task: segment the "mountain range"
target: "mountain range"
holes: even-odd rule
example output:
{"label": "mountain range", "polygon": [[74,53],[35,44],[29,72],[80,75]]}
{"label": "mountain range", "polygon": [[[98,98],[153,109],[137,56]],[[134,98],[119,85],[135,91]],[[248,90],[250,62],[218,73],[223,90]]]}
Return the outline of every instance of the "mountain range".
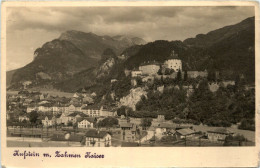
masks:
{"label": "mountain range", "polygon": [[95,34],[76,31],[69,31],[62,33],[58,39],[45,43],[42,47],[35,50],[35,57],[33,61],[24,67],[18,69],[11,72],[7,72],[7,85],[11,89],[18,89],[23,81],[32,81],[33,86],[46,85],[51,85],[61,90],[71,92],[83,87],[87,88],[94,87],[99,84],[109,83],[112,78],[121,78],[125,69],[132,69],[147,61],[153,61],[164,62],[168,57],[173,49],[182,61],[184,70],[211,70],[220,71],[224,77],[234,78],[235,75],[242,74],[246,77],[247,81],[253,83],[255,79],[255,24],[255,18],[251,17],[246,19],[239,23],[214,30],[206,34],[200,34],[193,38],[189,38],[183,41],[172,41],[158,40],[153,42],[147,43],[141,38],[128,36],[99,36]]}
{"label": "mountain range", "polygon": [[113,37],[107,36],[99,36],[93,33],[86,33],[78,31],[73,30],[62,33],[59,38],[46,43],[40,48],[36,49],[34,53],[34,59],[32,62],[25,66],[16,70],[13,70],[12,73],[7,72],[7,86],[10,86],[12,88],[16,88],[20,87],[23,81],[32,81],[34,85],[45,84],[52,84],[63,81],[73,76],[74,74],[87,69],[92,68],[97,66],[102,54],[104,50],[110,48],[118,55],[125,49],[133,45],[138,45],[147,43],[142,39],[137,37],[125,36],[122,35]]}

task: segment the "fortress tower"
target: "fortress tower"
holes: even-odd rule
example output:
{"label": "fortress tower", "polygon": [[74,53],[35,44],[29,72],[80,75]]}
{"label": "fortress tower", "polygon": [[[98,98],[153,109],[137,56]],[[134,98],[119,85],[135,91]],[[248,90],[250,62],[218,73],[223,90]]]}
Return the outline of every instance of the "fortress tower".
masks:
{"label": "fortress tower", "polygon": [[169,58],[164,62],[165,68],[173,69],[175,72],[178,72],[180,68],[180,71],[182,71],[182,61],[179,59],[178,54],[174,53],[174,50],[173,50]]}

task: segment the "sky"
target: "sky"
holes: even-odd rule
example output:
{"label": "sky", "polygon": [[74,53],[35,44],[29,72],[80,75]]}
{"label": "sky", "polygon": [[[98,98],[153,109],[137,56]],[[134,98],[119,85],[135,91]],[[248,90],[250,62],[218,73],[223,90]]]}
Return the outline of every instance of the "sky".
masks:
{"label": "sky", "polygon": [[227,7],[7,7],[7,14],[7,70],[13,70],[24,66],[32,61],[34,51],[45,43],[59,37],[61,33],[70,30],[75,30],[94,33],[98,35],[107,35],[111,36],[118,35],[128,35],[140,37],[148,42],[158,40],[184,40],[187,38],[194,37],[198,34],[204,33],[229,25],[235,24],[249,17],[254,16],[254,7],[232,7]]}

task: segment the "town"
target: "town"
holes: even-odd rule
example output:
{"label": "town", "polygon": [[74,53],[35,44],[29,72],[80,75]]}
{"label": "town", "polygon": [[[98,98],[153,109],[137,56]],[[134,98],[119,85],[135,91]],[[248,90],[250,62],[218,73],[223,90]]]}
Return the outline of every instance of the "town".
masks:
{"label": "town", "polygon": [[[211,124],[188,122],[187,115],[188,108],[181,108],[184,116],[180,118],[180,115],[172,116],[172,114],[160,112],[154,113],[150,112],[146,117],[142,115],[138,117],[138,111],[147,110],[144,103],[148,98],[149,90],[153,93],[163,94],[172,89],[176,91],[181,90],[185,95],[185,101],[191,97],[200,86],[201,82],[206,79],[211,82],[207,83],[210,93],[216,93],[223,88],[228,89],[236,86],[237,81],[230,79],[219,80],[221,79],[219,72],[197,71],[184,71],[182,67],[182,61],[173,50],[167,59],[162,64],[155,61],[148,61],[131,70],[125,69],[124,72],[126,77],[130,77],[130,81],[131,88],[128,95],[116,99],[115,91],[110,94],[111,102],[105,101],[108,98],[103,95],[102,99],[104,103],[96,102],[97,93],[88,91],[87,89],[83,88],[69,96],[52,95],[51,93],[43,93],[39,90],[34,92],[27,88],[31,83],[29,80],[23,83],[23,88],[16,92],[7,92],[6,116],[7,118],[7,145],[12,146],[20,145],[25,147],[44,146],[74,146],[97,147],[115,147],[120,146],[124,147],[161,146],[250,146],[255,144],[254,131],[240,129],[230,124]],[[248,85],[243,85],[245,91],[249,91],[254,90],[254,86]],[[120,79],[111,79],[111,86],[117,84]],[[244,78],[242,73],[239,77],[241,82]]]}

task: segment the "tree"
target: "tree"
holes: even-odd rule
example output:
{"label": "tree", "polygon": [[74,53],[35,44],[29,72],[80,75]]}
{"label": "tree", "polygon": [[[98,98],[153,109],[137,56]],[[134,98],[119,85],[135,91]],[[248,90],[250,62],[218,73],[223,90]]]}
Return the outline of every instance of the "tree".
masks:
{"label": "tree", "polygon": [[187,81],[188,79],[188,75],[186,70],[185,69],[184,76],[184,81]]}
{"label": "tree", "polygon": [[146,128],[151,126],[152,122],[152,119],[150,118],[142,118],[141,122],[141,126],[146,129]]}
{"label": "tree", "polygon": [[216,72],[214,70],[210,70],[208,73],[208,76],[207,77],[208,81],[212,81],[215,82],[216,80]]}
{"label": "tree", "polygon": [[223,146],[242,146],[242,142],[248,141],[247,140],[243,135],[237,134],[239,135],[232,136],[230,135],[225,138],[225,142],[224,142]]}
{"label": "tree", "polygon": [[78,126],[77,122],[73,124],[73,127],[75,133],[78,129]]}
{"label": "tree", "polygon": [[142,86],[143,83],[141,77],[138,77],[136,78],[137,86]]}
{"label": "tree", "polygon": [[177,73],[177,81],[181,81],[182,79],[182,75],[180,69],[179,69]]}
{"label": "tree", "polygon": [[32,123],[36,123],[37,120],[39,116],[37,111],[31,111],[33,112],[29,113],[29,121]]}
{"label": "tree", "polygon": [[248,130],[255,131],[255,123],[254,119],[242,119],[241,123],[238,127],[239,129]]}
{"label": "tree", "polygon": [[113,127],[114,125],[118,125],[118,119],[112,117],[108,117],[98,122],[98,126],[101,127]]}
{"label": "tree", "polygon": [[67,126],[73,126],[73,124],[70,120],[67,124]]}

